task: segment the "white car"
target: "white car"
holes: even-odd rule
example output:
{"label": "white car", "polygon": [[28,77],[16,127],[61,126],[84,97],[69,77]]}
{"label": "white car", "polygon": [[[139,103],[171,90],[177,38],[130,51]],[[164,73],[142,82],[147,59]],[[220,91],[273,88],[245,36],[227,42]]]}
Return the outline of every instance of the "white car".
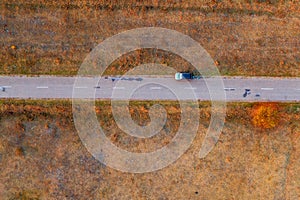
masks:
{"label": "white car", "polygon": [[189,73],[177,72],[179,73],[175,73],[175,80],[190,79],[192,79],[192,75],[193,74]]}

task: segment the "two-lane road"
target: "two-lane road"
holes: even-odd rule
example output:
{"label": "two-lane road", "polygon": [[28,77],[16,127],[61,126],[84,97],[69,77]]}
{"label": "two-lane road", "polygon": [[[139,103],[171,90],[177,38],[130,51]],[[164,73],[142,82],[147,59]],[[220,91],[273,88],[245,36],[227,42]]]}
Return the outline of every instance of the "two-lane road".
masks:
{"label": "two-lane road", "polygon": [[[135,100],[159,100],[161,99],[176,100],[176,92],[181,91],[188,93],[194,93],[197,99],[202,100],[211,100],[211,95],[214,91],[209,91],[206,84],[214,82],[215,78],[211,78],[196,80],[192,80],[185,83],[175,80],[171,77],[158,78],[144,77],[126,77],[122,79],[117,79],[113,81],[113,76],[106,79],[103,77],[100,79],[96,78],[81,78],[79,83],[75,84],[75,77],[60,77],[44,76],[38,77],[0,76],[0,87],[5,88],[5,91],[0,91],[0,98],[19,98],[26,99],[30,98],[35,99],[53,98],[57,99],[64,98],[73,98],[73,89],[77,93],[82,93],[84,97],[103,99],[109,99],[113,97],[120,96],[120,94],[130,94],[130,99]],[[224,77],[222,89],[226,95],[226,101],[300,101],[300,78],[272,78],[254,77],[250,78],[232,77]],[[177,90],[172,92],[172,88]],[[249,89],[247,93],[246,89]]]}

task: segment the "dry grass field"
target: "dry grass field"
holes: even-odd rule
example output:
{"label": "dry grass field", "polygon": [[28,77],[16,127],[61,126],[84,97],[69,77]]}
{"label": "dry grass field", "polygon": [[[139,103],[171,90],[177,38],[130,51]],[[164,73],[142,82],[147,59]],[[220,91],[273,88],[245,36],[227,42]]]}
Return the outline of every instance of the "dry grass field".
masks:
{"label": "dry grass field", "polygon": [[[300,30],[300,4],[298,0],[216,0],[212,1],[204,0],[200,1],[194,0],[184,2],[175,0],[161,1],[157,0],[139,1],[133,0],[103,1],[88,0],[82,1],[54,1],[32,0],[25,1],[9,0],[1,0],[0,5],[0,53],[0,74],[25,74],[32,75],[41,74],[64,75],[75,75],[83,60],[90,51],[98,44],[107,38],[120,32],[135,28],[152,26],[173,29],[188,35],[197,41],[207,50],[214,60],[222,75],[271,76],[300,76],[300,51],[299,46]],[[106,73],[111,74],[123,73],[137,64],[152,61],[173,66],[180,71],[187,68],[186,64],[170,57],[169,53],[158,53],[154,50],[145,53],[133,52],[138,58],[130,57],[130,59],[120,58],[120,62],[115,62]]]}
{"label": "dry grass field", "polygon": [[[210,115],[210,103],[200,102],[200,126],[196,137],[188,151],[173,164],[161,170],[149,173],[139,174],[123,173],[105,166],[93,158],[83,145],[75,129],[71,112],[71,103],[67,101],[9,101],[1,101],[0,120],[0,195],[1,199],[127,199],[289,199],[293,200],[299,199],[300,173],[300,165],[299,161],[300,151],[300,104],[238,103],[229,104],[224,128],[218,143],[205,159],[198,159],[198,154],[209,123]],[[116,127],[112,117],[109,102],[97,102],[95,109],[108,138],[116,145],[131,151],[153,150],[151,144],[155,143],[157,149],[166,144],[172,137],[176,131],[178,124],[180,109],[176,102],[160,102],[166,108],[168,115],[168,120],[163,130],[156,137],[145,140],[135,140],[129,137]],[[147,111],[153,102],[131,102],[130,108],[133,120],[141,124],[147,122],[148,118]],[[273,110],[277,119],[261,114],[263,110]],[[261,121],[270,121],[272,127],[257,126],[256,120]]]}
{"label": "dry grass field", "polygon": [[[0,100],[0,200],[109,199],[157,199],[161,200],[186,199],[280,199],[296,200],[300,198],[300,103],[228,103],[224,129],[216,146],[205,158],[199,159],[198,154],[210,122],[210,102],[199,102],[200,116],[199,121],[200,125],[192,145],[177,161],[165,168],[151,173],[135,174],[120,172],[102,164],[91,155],[80,140],[74,125],[71,102],[66,100],[6,100]],[[131,0],[76,0],[56,1],[34,0],[1,0],[0,5],[0,75],[24,74],[29,75],[39,75],[43,74],[67,76],[75,75],[84,59],[93,48],[107,38],[123,31],[141,27],[161,27],[175,30],[190,36],[202,45],[210,54],[222,75],[300,77],[300,0],[192,0],[188,1],[174,0],[147,0],[143,1]],[[180,121],[180,107],[178,102],[165,101],[157,102],[143,101],[130,103],[131,118],[138,124],[144,125],[150,122],[148,110],[155,103],[161,103],[167,111],[167,121],[160,133],[148,139],[134,138],[123,132],[114,121],[110,102],[100,101],[95,103],[95,110],[100,124],[109,140],[118,147],[134,152],[147,152],[156,150],[168,144],[175,135]],[[140,64],[154,62],[173,67],[179,71],[193,70],[189,63],[174,54],[155,49],[143,49],[124,55],[111,64],[105,74],[122,74]],[[160,116],[162,112],[156,112],[155,116]],[[196,120],[191,115],[189,120]]]}

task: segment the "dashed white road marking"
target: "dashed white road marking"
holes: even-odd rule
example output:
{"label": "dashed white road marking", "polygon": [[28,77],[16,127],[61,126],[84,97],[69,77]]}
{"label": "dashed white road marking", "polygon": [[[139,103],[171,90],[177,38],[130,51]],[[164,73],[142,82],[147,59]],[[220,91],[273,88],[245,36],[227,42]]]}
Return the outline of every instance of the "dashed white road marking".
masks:
{"label": "dashed white road marking", "polygon": [[50,87],[46,86],[38,86],[35,88],[40,89],[48,89]]}
{"label": "dashed white road marking", "polygon": [[7,88],[12,88],[12,86],[2,86],[0,87]]}
{"label": "dashed white road marking", "polygon": [[113,87],[113,89],[126,89],[123,87]]}
{"label": "dashed white road marking", "polygon": [[150,87],[151,90],[159,90],[163,88],[160,87]]}
{"label": "dashed white road marking", "polygon": [[79,86],[74,88],[79,89],[85,89],[89,87],[84,86]]}
{"label": "dashed white road marking", "polygon": [[186,87],[183,89],[187,89],[196,90],[198,88],[192,87]]}
{"label": "dashed white road marking", "polygon": [[261,88],[261,90],[274,90],[274,88]]}
{"label": "dashed white road marking", "polygon": [[224,88],[225,91],[232,91],[236,90],[236,88]]}

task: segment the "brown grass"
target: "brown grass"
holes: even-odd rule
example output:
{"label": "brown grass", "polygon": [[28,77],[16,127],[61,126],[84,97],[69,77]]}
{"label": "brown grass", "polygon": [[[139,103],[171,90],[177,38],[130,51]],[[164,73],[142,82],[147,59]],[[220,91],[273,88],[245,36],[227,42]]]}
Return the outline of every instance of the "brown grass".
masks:
{"label": "brown grass", "polygon": [[[13,1],[3,0],[1,4],[0,28],[2,44],[0,59],[0,74],[36,74],[75,75],[86,55],[99,43],[109,37],[122,31],[139,27],[156,26],[174,29],[190,36],[201,44],[218,64],[219,69],[223,75],[300,76],[299,41],[299,16],[300,10],[299,1],[264,0],[216,1],[190,1],[182,3],[175,1],[80,1]],[[154,60],[159,63],[171,64],[177,63],[178,59],[170,58],[168,54],[161,57],[157,56],[152,52],[148,53],[137,52],[141,57],[141,61]],[[117,62],[107,72],[114,74],[123,73],[137,63],[131,58],[127,61]],[[181,60],[178,70],[183,70],[189,67]]]}
{"label": "brown grass", "polygon": [[[230,103],[228,107],[225,125],[218,143],[208,156],[200,160],[197,156],[209,123],[210,113],[210,104],[206,102],[200,102],[200,125],[196,138],[187,152],[173,164],[161,170],[152,173],[140,174],[132,174],[119,172],[103,165],[92,157],[81,142],[72,123],[71,102],[65,101],[1,100],[0,121],[0,194],[2,199],[121,199],[228,199],[232,198],[241,199],[297,199],[299,195],[299,158],[300,104],[278,104],[278,111],[282,118],[276,129],[263,129],[257,130],[251,122],[251,114],[259,105],[252,103]],[[154,141],[142,141],[129,138],[116,127],[111,114],[109,101],[96,102],[96,110],[102,126],[113,143],[123,148],[140,152],[154,144],[158,147],[167,143],[176,129],[180,109],[176,102],[160,102],[166,109],[168,113],[168,120],[166,127]],[[147,109],[156,102],[131,102],[130,107],[133,120],[141,124],[148,120]]]}

